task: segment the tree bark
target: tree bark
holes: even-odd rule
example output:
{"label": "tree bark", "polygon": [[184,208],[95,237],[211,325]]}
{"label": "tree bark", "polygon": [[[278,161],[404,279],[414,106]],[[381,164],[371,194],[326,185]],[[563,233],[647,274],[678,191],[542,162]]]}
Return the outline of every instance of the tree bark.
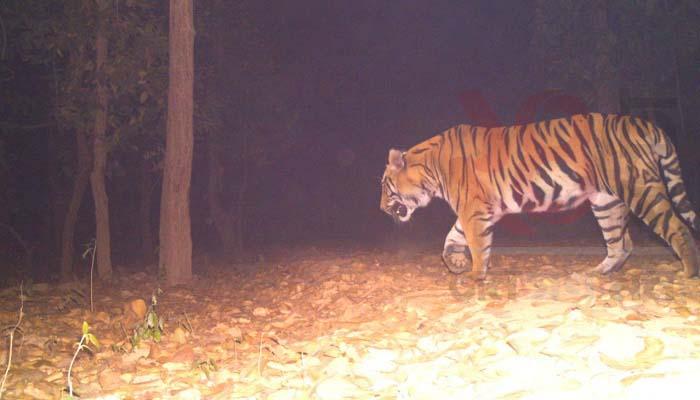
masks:
{"label": "tree bark", "polygon": [[169,19],[169,84],[167,127],[163,182],[161,202],[159,270],[165,271],[167,285],[185,284],[191,281],[192,273],[192,247],[189,202],[193,148],[193,93],[194,47],[193,6],[191,0],[170,0]]}
{"label": "tree bark", "polygon": [[65,218],[62,231],[61,260],[61,276],[64,280],[70,278],[73,272],[74,241],[75,227],[82,201],[88,182],[90,174],[90,152],[88,146],[86,135],[82,132],[76,132],[78,166],[72,192]]}
{"label": "tree bark", "polygon": [[108,48],[108,42],[101,23],[97,30],[96,43],[96,67],[95,72],[97,79],[96,89],[98,106],[96,114],[93,135],[93,144],[94,164],[90,179],[94,203],[96,227],[96,260],[99,279],[109,279],[112,273],[110,229],[108,196],[105,185],[105,172],[108,152],[106,132],[107,126],[108,96],[106,84],[104,80],[104,65],[106,60]]}

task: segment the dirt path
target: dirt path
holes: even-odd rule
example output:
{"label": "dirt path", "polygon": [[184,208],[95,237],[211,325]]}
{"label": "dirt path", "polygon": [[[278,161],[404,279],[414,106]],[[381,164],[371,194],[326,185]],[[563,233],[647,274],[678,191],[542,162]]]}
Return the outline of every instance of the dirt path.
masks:
{"label": "dirt path", "polygon": [[[327,251],[314,248],[277,254],[244,270],[215,265],[199,276],[192,289],[169,289],[158,296],[157,313],[166,318],[163,340],[156,344],[146,341],[132,351],[124,335],[139,320],[131,305],[136,298],[148,302],[158,283],[150,274],[123,274],[110,285],[99,285],[95,293],[96,312],[89,313],[89,301],[70,296],[71,286],[34,285],[25,304],[21,338],[16,343],[4,399],[56,399],[66,384],[66,372],[85,319],[103,344],[95,354],[81,353],[73,369],[74,387],[83,398],[184,399],[364,399],[585,399],[696,398],[700,373],[700,280],[683,279],[679,263],[669,256],[633,255],[623,272],[604,277],[588,271],[600,260],[598,256],[497,255],[488,280],[478,285],[447,273],[436,252]],[[19,302],[16,287],[3,290],[0,320],[4,327],[15,323]]]}

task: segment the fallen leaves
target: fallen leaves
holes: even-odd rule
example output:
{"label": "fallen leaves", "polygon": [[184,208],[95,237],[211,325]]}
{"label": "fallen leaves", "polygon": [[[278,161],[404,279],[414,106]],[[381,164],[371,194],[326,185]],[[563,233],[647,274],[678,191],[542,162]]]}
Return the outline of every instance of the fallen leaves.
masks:
{"label": "fallen leaves", "polygon": [[652,337],[644,337],[644,349],[637,353],[633,358],[620,360],[615,359],[603,353],[600,354],[601,361],[610,367],[621,370],[646,369],[650,368],[662,359],[664,348],[664,343],[660,339]]}
{"label": "fallen leaves", "polygon": [[[159,296],[159,312],[167,316],[163,342],[146,342],[132,351],[118,350],[132,328],[129,324],[147,312],[146,303],[138,298],[154,291],[145,273],[123,278],[120,289],[102,288],[96,292],[100,311],[92,315],[79,307],[45,318],[34,307],[26,314],[26,337],[10,377],[11,397],[50,398],[64,383],[64,370],[81,320],[88,320],[105,346],[92,357],[79,358],[76,369],[81,394],[89,397],[123,396],[137,398],[266,398],[279,400],[303,398],[336,399],[367,398],[569,398],[614,397],[627,390],[639,391],[668,380],[687,381],[683,371],[700,369],[700,320],[700,285],[677,275],[678,263],[630,261],[624,271],[604,277],[591,272],[588,261],[570,257],[503,257],[484,282],[475,283],[447,274],[435,254],[405,252],[401,255],[358,251],[349,255],[320,251],[285,256],[286,264],[244,274],[223,270],[187,289],[168,291]],[[36,293],[48,299],[32,303],[48,305],[53,292],[47,288]],[[0,317],[13,315],[12,309],[0,310]],[[14,291],[2,291],[4,297],[13,295]]]}

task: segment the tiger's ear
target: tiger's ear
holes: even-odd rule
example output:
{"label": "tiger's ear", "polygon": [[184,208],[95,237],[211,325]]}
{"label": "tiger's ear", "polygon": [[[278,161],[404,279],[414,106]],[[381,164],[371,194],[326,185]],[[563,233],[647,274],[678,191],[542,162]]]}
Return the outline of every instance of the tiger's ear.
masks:
{"label": "tiger's ear", "polygon": [[405,166],[405,161],[404,157],[405,153],[399,150],[391,149],[389,152],[388,160],[388,164],[390,168],[397,171],[403,169]]}

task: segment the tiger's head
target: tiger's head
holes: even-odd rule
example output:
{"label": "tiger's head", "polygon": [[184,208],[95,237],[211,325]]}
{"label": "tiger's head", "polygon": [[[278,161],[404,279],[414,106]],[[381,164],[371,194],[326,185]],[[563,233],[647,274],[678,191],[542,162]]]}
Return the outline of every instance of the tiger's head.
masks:
{"label": "tiger's head", "polygon": [[409,163],[407,159],[411,154],[394,149],[390,149],[387,165],[381,181],[382,191],[380,203],[381,210],[392,216],[395,222],[406,222],[411,218],[412,214],[417,208],[427,206],[434,194],[424,175],[425,166],[419,163],[413,164]]}

